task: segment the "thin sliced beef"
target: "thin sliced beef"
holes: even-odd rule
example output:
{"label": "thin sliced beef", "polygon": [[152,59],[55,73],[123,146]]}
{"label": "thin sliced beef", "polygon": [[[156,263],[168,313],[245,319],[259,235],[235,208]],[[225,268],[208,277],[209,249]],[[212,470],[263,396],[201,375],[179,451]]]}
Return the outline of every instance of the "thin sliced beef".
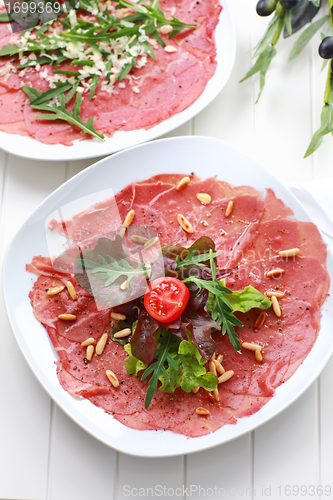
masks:
{"label": "thin sliced beef", "polygon": [[[122,345],[109,339],[101,356],[95,353],[91,361],[86,360],[86,349],[80,345],[87,337],[93,337],[96,343],[103,333],[111,331],[110,308],[100,308],[91,295],[81,288],[72,273],[75,254],[73,249],[54,261],[38,256],[26,267],[39,277],[29,295],[36,317],[45,327],[59,357],[57,372],[60,384],[73,396],[87,398],[95,405],[102,408],[128,427],[141,430],[167,429],[193,438],[213,432],[227,423],[234,424],[238,419],[256,413],[272,396],[276,388],[291,377],[310,351],[317,337],[320,326],[320,309],[328,293],[329,277],[325,267],[326,249],[315,226],[288,218],[293,213],[268,189],[264,203],[256,190],[247,186],[234,187],[215,179],[202,180],[191,176],[191,182],[183,191],[177,191],[175,187],[184,174],[169,174],[130,184],[113,198],[97,204],[67,222],[52,220],[49,227],[69,236],[75,244],[83,248],[94,248],[97,238],[101,233],[119,229],[129,210],[133,208],[136,214],[132,224],[157,228],[162,243],[176,243],[188,246],[202,235],[210,236],[221,254],[218,267],[235,266],[226,273],[226,285],[232,290],[241,290],[250,284],[263,293],[269,290],[284,292],[284,297],[279,299],[282,314],[278,318],[272,308],[266,311],[266,321],[258,331],[253,328],[260,311],[255,309],[246,314],[236,313],[244,326],[235,328],[240,341],[261,345],[263,361],[256,361],[253,351],[243,349],[236,353],[226,335],[222,336],[219,331],[210,332],[216,346],[216,355],[223,354],[222,365],[226,371],[233,370],[234,376],[218,386],[220,400],[217,404],[212,395],[201,388],[197,393],[185,393],[178,388],[173,395],[157,391],[148,409],[144,405],[148,381],[127,373],[124,364],[127,355]],[[181,213],[191,221],[195,232],[189,235],[180,228],[176,218],[177,213]],[[294,258],[281,258],[276,254],[279,250],[298,246],[302,252]],[[115,389],[104,374],[108,368],[114,371],[121,384]],[[197,192],[206,192],[212,196],[212,204],[204,206],[196,197]],[[77,291],[77,300],[72,300],[65,285],[69,279]],[[59,320],[58,315],[65,312],[75,314],[76,321]],[[235,202],[231,217],[223,216],[230,198]],[[47,293],[51,287],[64,285],[65,289],[53,297]],[[208,417],[200,417],[195,410],[200,405],[211,411]],[[278,268],[283,269],[283,273],[274,278],[265,276],[267,272]],[[192,299],[200,302],[197,314],[206,315],[199,298]],[[173,324],[174,331],[180,332],[183,324]],[[191,321],[192,315],[188,314],[186,321]],[[208,225],[201,224],[204,216]]]}
{"label": "thin sliced beef", "polygon": [[277,255],[279,251],[294,248],[299,248],[302,256],[316,256],[322,264],[326,264],[327,251],[326,247],[317,228],[313,223],[305,222],[301,222],[294,219],[282,218],[283,217],[259,223],[252,242],[242,257],[241,262],[252,262],[266,260]]}

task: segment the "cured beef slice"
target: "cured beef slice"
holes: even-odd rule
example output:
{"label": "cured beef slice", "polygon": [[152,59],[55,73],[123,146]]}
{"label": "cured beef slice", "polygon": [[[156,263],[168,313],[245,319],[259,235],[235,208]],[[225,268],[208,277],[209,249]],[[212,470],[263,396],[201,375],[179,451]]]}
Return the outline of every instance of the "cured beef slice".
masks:
{"label": "cured beef slice", "polygon": [[[218,21],[222,6],[215,0],[207,0],[199,2],[164,0],[160,5],[168,18],[177,17],[184,22],[197,25],[197,29],[187,30],[170,40],[164,34],[162,37],[167,45],[174,45],[176,52],[168,53],[159,45],[154,46],[155,59],[148,57],[147,65],[132,69],[127,77],[107,92],[99,82],[93,99],[89,99],[89,92],[83,94],[80,116],[84,122],[90,117],[94,117],[94,124],[96,131],[111,137],[116,130],[135,130],[152,127],[171,116],[184,110],[196,101],[203,91],[216,70],[214,31]],[[26,122],[25,133],[39,141],[48,144],[60,144],[71,146],[75,140],[91,138],[89,134],[82,134],[79,128],[60,121],[47,121],[36,117],[37,111],[31,109],[27,98],[21,111],[22,117],[13,121],[14,111],[10,113],[11,119],[0,122],[0,128],[5,131],[22,134],[22,120]],[[24,85],[36,88],[42,92],[51,87],[43,75],[52,73],[52,69],[47,65],[43,65],[39,71],[30,68],[24,71],[0,76],[0,87],[10,91],[8,98],[16,110],[16,103],[22,92],[20,88]],[[7,24],[1,26],[0,39],[0,47],[13,43],[17,35],[7,34]],[[64,61],[57,69],[73,71],[73,67]],[[15,67],[19,62],[18,58],[3,57],[1,63],[11,60]],[[17,130],[12,124],[17,122]]]}

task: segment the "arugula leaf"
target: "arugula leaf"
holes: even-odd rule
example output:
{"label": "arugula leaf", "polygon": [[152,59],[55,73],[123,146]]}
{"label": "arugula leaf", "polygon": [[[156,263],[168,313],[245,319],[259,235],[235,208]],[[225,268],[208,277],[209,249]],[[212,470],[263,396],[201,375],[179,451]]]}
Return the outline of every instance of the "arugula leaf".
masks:
{"label": "arugula leaf", "polygon": [[137,262],[138,267],[132,267],[128,260],[122,259],[117,260],[110,255],[107,255],[109,262],[104,257],[99,255],[100,264],[87,259],[76,259],[80,264],[86,268],[92,269],[92,272],[98,279],[105,280],[105,288],[122,276],[127,276],[127,287],[131,279],[135,276],[145,275],[148,280],[148,274],[149,270],[141,263]]}
{"label": "arugula leaf", "polygon": [[4,45],[0,50],[0,57],[3,56],[9,56],[17,54],[20,50],[20,48],[14,45]]}
{"label": "arugula leaf", "polygon": [[141,378],[143,380],[152,374],[148,386],[145,401],[145,408],[148,408],[157,389],[157,387],[160,376],[164,375],[166,381],[171,380],[167,371],[167,367],[170,366],[177,370],[178,368],[177,364],[169,351],[177,347],[178,350],[178,338],[172,334],[169,330],[166,335],[162,335],[159,339],[158,347],[155,355],[156,361],[149,366],[144,372]]}
{"label": "arugula leaf", "polygon": [[98,74],[97,76],[96,74],[92,76],[92,82],[89,94],[89,99],[92,99],[94,97],[98,83]]}
{"label": "arugula leaf", "polygon": [[197,284],[200,290],[203,288],[207,289],[214,298],[210,300],[208,313],[212,318],[215,321],[221,326],[222,334],[228,333],[229,339],[236,351],[240,351],[241,347],[237,335],[234,329],[234,326],[242,326],[242,324],[233,313],[233,309],[225,295],[231,295],[233,292],[223,285],[216,277],[217,270],[212,256],[213,252],[210,250],[210,262],[212,277],[212,281],[208,281],[192,276],[183,280],[184,283],[191,281]]}
{"label": "arugula leaf", "polygon": [[295,58],[300,53],[315,34],[325,23],[329,21],[329,15],[325,15],[325,16],[318,20],[314,22],[305,30],[303,32],[295,43],[293,47],[289,57],[289,61]]}
{"label": "arugula leaf", "polygon": [[10,20],[7,13],[0,13],[0,22],[9,22]]}
{"label": "arugula leaf", "polygon": [[36,89],[25,85],[22,89],[28,96],[30,100],[30,107],[34,107],[37,105],[43,104],[44,102],[49,101],[54,98],[65,92],[73,87],[73,85],[69,83],[63,83],[59,82],[60,83],[56,88],[50,89],[46,91],[41,93]]}
{"label": "arugula leaf", "polygon": [[[182,260],[181,261],[179,255],[176,256],[176,262],[177,264],[176,271],[187,265],[195,264],[199,266],[204,266],[203,262],[206,262],[208,258],[208,254],[197,254],[196,256],[196,248],[192,248],[186,257]],[[214,259],[216,257],[220,254],[215,252],[212,255]]]}
{"label": "arugula leaf", "polygon": [[242,322],[233,314],[233,311],[231,306],[226,300],[222,300],[220,296],[215,296],[213,308],[210,312],[212,319],[218,323],[221,327],[222,335],[228,334],[229,340],[232,345],[236,351],[241,351],[241,346],[238,337],[235,331],[234,326],[243,326]]}
{"label": "arugula leaf", "polygon": [[206,306],[206,310],[213,320],[217,322],[221,327],[222,335],[228,334],[229,339],[235,350],[239,351],[241,348],[234,326],[243,326],[241,321],[234,315],[234,311],[246,312],[253,308],[268,309],[271,305],[271,301],[252,286],[245,287],[243,291],[232,291],[225,286],[225,280],[217,280],[216,276],[217,270],[213,258],[213,252],[210,250],[210,261],[212,281],[208,281],[192,276],[182,281],[185,283],[190,281],[196,283],[200,291],[203,287],[208,290],[209,294]]}
{"label": "arugula leaf", "polygon": [[[72,125],[75,125],[81,128],[81,133],[87,133],[103,141],[105,140],[104,135],[96,132],[93,123],[93,117],[90,117],[86,123],[82,121],[79,115],[82,98],[81,94],[77,92],[75,103],[72,112],[68,111],[65,106],[66,103],[64,94],[63,93],[58,96],[58,102],[59,106],[51,104],[47,102],[38,105],[36,104],[29,104],[35,109],[43,111],[49,111],[50,113],[37,114],[36,117],[48,120],[55,120],[59,119],[67,122]],[[23,87],[23,89],[29,96],[29,87]]]}

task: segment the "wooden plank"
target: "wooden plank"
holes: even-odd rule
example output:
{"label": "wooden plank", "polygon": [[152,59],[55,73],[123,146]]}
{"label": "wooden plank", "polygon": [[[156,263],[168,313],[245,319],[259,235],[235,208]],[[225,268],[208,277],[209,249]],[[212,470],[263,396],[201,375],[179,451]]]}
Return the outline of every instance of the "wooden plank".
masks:
{"label": "wooden plank", "polygon": [[[297,493],[298,488],[298,496],[301,496],[301,486],[308,488],[312,485],[317,486],[319,478],[318,433],[318,422],[317,389],[315,382],[298,400],[276,417],[255,431],[254,460],[255,458],[254,477],[255,499],[262,499],[268,496],[275,498],[286,498]],[[308,493],[306,498],[310,498],[312,494]],[[289,489],[291,492],[288,496]]]}
{"label": "wooden plank", "polygon": [[333,407],[332,389],[333,371],[333,358],[323,372],[320,378],[320,457],[321,473],[320,482],[326,492],[329,491],[330,486],[333,494],[332,460],[333,440],[333,427],[332,423]]}
{"label": "wooden plank", "polygon": [[194,118],[194,126],[193,131],[194,135],[200,135],[218,138],[239,149],[247,155],[253,155],[253,142],[254,138],[253,121],[253,90],[251,81],[240,84],[239,82],[249,68],[251,63],[251,22],[248,21],[253,17],[255,3],[245,0],[232,1],[228,2],[235,27],[237,45],[236,50],[236,62],[230,78],[223,90],[212,103],[205,108],[201,113]]}
{"label": "wooden plank", "polygon": [[206,451],[190,455],[187,458],[186,486],[189,498],[210,498],[216,500],[223,498],[251,498],[253,489],[252,480],[252,435],[249,433],[233,441]]}
{"label": "wooden plank", "polygon": [[54,404],[53,421],[50,449],[50,468],[48,500],[72,500],[76,499],[89,500],[96,498],[100,500],[110,500],[113,494],[115,481],[116,459],[116,452],[98,441],[83,430],[63,413],[58,407]]}
{"label": "wooden plank", "polygon": [[[312,110],[311,105],[311,87],[310,83],[311,75],[311,47],[306,47],[298,57],[289,63],[288,58],[296,38],[285,39],[281,36],[276,48],[277,52],[266,74],[266,83],[259,101],[254,107],[255,149],[255,159],[282,181],[286,183],[301,180],[312,179],[312,159],[303,159],[307,146],[308,138],[311,127]],[[264,32],[262,18],[254,15],[254,45],[258,42]],[[256,100],[259,90],[259,78],[255,76],[254,83]]]}
{"label": "wooden plank", "polygon": [[155,459],[139,458],[126,455],[119,453],[119,464],[118,468],[119,472],[117,479],[117,487],[115,493],[115,498],[120,499],[127,498],[132,499],[138,497],[159,498],[163,499],[170,498],[183,498],[183,495],[177,494],[183,491],[183,475],[184,473],[182,457],[164,458]]}
{"label": "wooden plank", "polygon": [[[311,134],[307,138],[309,143],[312,135],[320,126],[320,118],[323,105],[324,91],[327,77],[328,65],[322,70],[323,61],[318,54],[318,46],[320,42],[320,32],[314,40],[312,46],[312,100],[313,104],[312,125]],[[324,138],[322,143],[315,153],[313,154],[314,168],[314,172],[315,178],[328,178],[332,177],[333,140],[332,134],[327,134]]]}
{"label": "wooden plank", "polygon": [[[0,456],[1,483],[0,488],[1,499],[46,500],[48,454],[50,421],[50,400],[28,367],[16,343],[4,309],[3,299],[1,295],[0,310],[2,321],[2,337],[6,347],[6,353],[0,365],[0,379],[7,382],[1,388],[2,406],[6,411],[0,411],[0,425],[3,430],[1,439]],[[64,165],[50,165],[24,160],[10,156],[4,180],[5,155],[1,153],[1,192],[4,181],[1,226],[1,254],[11,238],[32,210],[62,181],[64,173]]]}

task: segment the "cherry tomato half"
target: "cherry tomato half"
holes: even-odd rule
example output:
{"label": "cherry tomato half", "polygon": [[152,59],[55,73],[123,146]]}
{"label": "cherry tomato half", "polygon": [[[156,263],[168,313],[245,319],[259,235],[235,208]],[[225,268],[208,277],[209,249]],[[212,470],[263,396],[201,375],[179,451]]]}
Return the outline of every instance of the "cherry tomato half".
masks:
{"label": "cherry tomato half", "polygon": [[144,305],[148,313],[157,320],[164,323],[171,322],[177,318],[183,311],[189,299],[189,291],[185,284],[173,277],[161,277],[150,283],[144,296]]}

